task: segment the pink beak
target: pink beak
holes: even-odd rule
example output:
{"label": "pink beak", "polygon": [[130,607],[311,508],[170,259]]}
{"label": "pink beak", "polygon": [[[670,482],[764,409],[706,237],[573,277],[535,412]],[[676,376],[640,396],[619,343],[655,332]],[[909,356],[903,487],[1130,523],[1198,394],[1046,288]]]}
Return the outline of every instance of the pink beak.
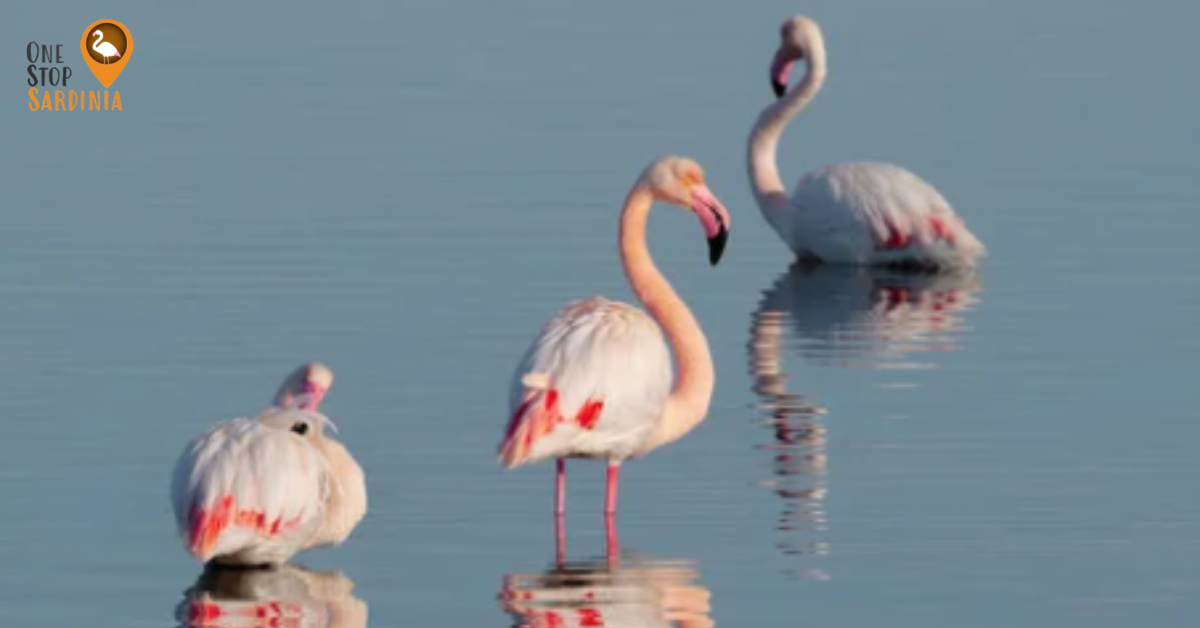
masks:
{"label": "pink beak", "polygon": [[772,88],[777,98],[782,98],[787,91],[789,76],[794,60],[790,59],[782,48],[776,54],[771,64],[770,73]]}
{"label": "pink beak", "polygon": [[719,262],[725,247],[731,222],[729,214],[725,207],[704,184],[696,184],[691,189],[691,207],[699,219],[704,230],[709,246],[710,264],[715,266]]}
{"label": "pink beak", "polygon": [[302,392],[303,401],[300,408],[307,410],[317,410],[326,393],[326,389],[319,386],[312,382],[305,382]]}

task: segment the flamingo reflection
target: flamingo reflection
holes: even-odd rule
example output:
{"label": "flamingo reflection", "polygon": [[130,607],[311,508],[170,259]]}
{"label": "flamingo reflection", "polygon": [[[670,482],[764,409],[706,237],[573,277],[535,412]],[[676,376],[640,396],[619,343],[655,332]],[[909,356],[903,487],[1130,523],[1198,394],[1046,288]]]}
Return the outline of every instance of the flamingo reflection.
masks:
{"label": "flamingo reflection", "polygon": [[758,313],[777,313],[793,329],[800,355],[818,365],[888,369],[901,368],[932,368],[931,362],[918,362],[916,357],[957,350],[960,337],[968,331],[964,315],[977,304],[980,287],[977,273],[969,270],[947,273],[908,273],[867,268],[822,266],[795,264],[764,293]]}
{"label": "flamingo reflection", "polygon": [[707,628],[715,625],[709,614],[711,592],[698,582],[699,574],[692,561],[659,559],[624,551],[616,561],[612,556],[578,561],[557,562],[545,572],[536,574],[509,573],[503,579],[499,600],[503,610],[511,616],[515,628],[631,627],[646,628],[654,627]]}
{"label": "flamingo reflection", "polygon": [[176,608],[176,619],[182,628],[363,628],[367,626],[368,606],[352,594],[353,582],[338,572],[320,572],[289,564],[268,568],[252,568],[211,566],[204,571],[195,584],[186,591],[183,600]]}
{"label": "flamingo reflection", "polygon": [[[758,419],[769,429],[771,441],[757,448],[771,452],[773,477],[765,482],[784,502],[777,529],[785,535],[778,547],[787,555],[812,557],[828,553],[826,499],[828,492],[826,411],[809,395],[788,391],[785,348],[793,345],[806,360],[824,366],[881,368],[931,368],[933,364],[917,361],[912,355],[956,350],[959,336],[967,329],[963,314],[977,302],[978,280],[973,272],[915,274],[877,269],[795,264],[765,292],[752,320],[748,353],[754,391],[760,398]],[[827,579],[830,575],[815,566],[796,569],[790,573],[801,578]]]}

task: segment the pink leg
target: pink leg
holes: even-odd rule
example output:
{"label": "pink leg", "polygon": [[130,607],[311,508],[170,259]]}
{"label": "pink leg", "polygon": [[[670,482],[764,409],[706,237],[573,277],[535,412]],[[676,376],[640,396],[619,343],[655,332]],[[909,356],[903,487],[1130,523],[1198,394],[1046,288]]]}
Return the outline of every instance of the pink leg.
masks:
{"label": "pink leg", "polygon": [[608,512],[605,516],[606,548],[606,555],[610,568],[616,567],[619,560],[620,548],[616,527],[615,520],[612,514]]}
{"label": "pink leg", "polygon": [[555,516],[556,552],[556,563],[560,566],[565,563],[565,549],[566,545],[565,538],[565,522],[563,516],[560,514]]}
{"label": "pink leg", "polygon": [[605,511],[606,515],[610,515],[616,512],[620,466],[620,462],[610,462],[607,471],[606,496],[606,502]]}
{"label": "pink leg", "polygon": [[554,511],[555,515],[560,516],[565,513],[565,492],[566,488],[565,477],[565,459],[556,459],[556,490]]}

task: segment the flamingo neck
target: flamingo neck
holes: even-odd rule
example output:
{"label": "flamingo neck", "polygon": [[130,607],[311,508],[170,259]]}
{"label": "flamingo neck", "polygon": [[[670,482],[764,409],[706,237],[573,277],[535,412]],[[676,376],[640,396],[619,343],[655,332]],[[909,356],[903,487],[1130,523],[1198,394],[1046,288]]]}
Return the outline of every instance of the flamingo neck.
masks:
{"label": "flamingo neck", "polygon": [[657,428],[638,453],[644,453],[680,438],[699,424],[706,417],[715,381],[713,363],[705,335],[689,309],[655,265],[646,244],[645,229],[649,212],[654,200],[651,191],[643,184],[639,184],[629,194],[620,224],[619,247],[625,274],[635,295],[662,329],[675,356],[676,376],[674,387],[665,404],[662,418]]}
{"label": "flamingo neck", "polygon": [[93,44],[92,48],[98,52],[99,52],[98,46],[99,46],[102,40],[103,36],[102,32],[98,32],[93,36],[97,38],[96,39]]}
{"label": "flamingo neck", "polygon": [[749,137],[747,161],[749,177],[756,200],[765,217],[773,223],[782,214],[791,210],[792,206],[780,177],[777,165],[777,145],[785,126],[809,104],[819,91],[825,79],[826,73],[825,49],[818,41],[805,56],[807,68],[804,79],[783,98],[771,104],[760,115]]}
{"label": "flamingo neck", "polygon": [[364,476],[361,468],[341,443],[326,437],[320,437],[315,440],[316,447],[325,458],[328,464],[331,477],[331,487],[322,525],[316,535],[306,545],[310,547],[327,544],[339,544],[346,538],[366,513],[367,503]]}

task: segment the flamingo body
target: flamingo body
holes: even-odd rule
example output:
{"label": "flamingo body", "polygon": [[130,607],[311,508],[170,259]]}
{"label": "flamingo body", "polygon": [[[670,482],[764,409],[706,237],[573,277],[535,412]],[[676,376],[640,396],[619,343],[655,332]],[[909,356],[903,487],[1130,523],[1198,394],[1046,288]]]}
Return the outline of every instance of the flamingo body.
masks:
{"label": "flamingo body", "polygon": [[280,564],[300,550],[320,545],[341,543],[365,515],[367,502],[363,471],[342,444],[326,436],[326,429],[336,429],[330,419],[315,409],[333,380],[332,372],[322,365],[311,362],[287,377],[276,396],[275,405],[253,418],[243,417],[221,422],[188,444],[176,463],[172,483],[172,502],[177,528],[187,551],[202,562],[242,565]]}
{"label": "flamingo body", "polygon": [[[823,166],[803,176],[790,199],[783,188],[776,162],[777,144],[788,122],[801,112],[818,93],[827,75],[825,46],[820,27],[809,18],[798,16],[783,22],[781,43],[771,67],[771,83],[779,99],[762,112],[749,138],[747,158],[750,181],[757,201],[766,219],[799,259],[841,264],[931,267],[935,268],[974,267],[987,251],[936,189],[911,172],[889,163],[855,162]],[[808,70],[798,85],[788,91],[787,78],[794,61],[804,59]]]}
{"label": "flamingo body", "polygon": [[945,267],[973,264],[984,252],[984,248],[937,190],[910,171],[891,164],[872,162],[851,162],[820,167],[801,178],[791,199],[792,211],[767,214],[772,225],[797,256],[830,262],[866,265],[913,265]]}
{"label": "flamingo body", "polygon": [[662,410],[671,386],[670,355],[658,325],[643,311],[628,304],[597,297],[568,304],[546,324],[515,371],[510,398],[511,419],[502,448],[502,460],[509,468],[550,458],[599,458],[618,461],[631,457],[662,419]]}
{"label": "flamingo body", "polygon": [[203,563],[219,556],[223,562],[241,564],[277,564],[285,561],[306,545],[320,527],[333,482],[328,464],[320,452],[289,426],[319,422],[325,417],[304,411],[287,411],[256,418],[239,418],[220,423],[189,445],[177,463],[173,485],[173,504],[177,525],[189,551]]}

